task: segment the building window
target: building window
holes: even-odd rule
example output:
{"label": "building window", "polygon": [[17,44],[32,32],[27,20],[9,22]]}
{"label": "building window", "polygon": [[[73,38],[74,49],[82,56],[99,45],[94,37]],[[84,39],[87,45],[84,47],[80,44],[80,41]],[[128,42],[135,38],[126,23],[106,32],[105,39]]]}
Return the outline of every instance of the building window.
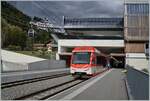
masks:
{"label": "building window", "polygon": [[127,13],[130,14],[148,14],[149,12],[149,4],[127,4]]}
{"label": "building window", "polygon": [[64,25],[83,25],[87,26],[92,25],[111,25],[122,26],[123,24],[123,19],[121,18],[80,18],[82,19],[77,18],[74,18],[70,19],[65,19],[64,22],[65,20]]}
{"label": "building window", "polygon": [[149,56],[149,43],[146,43],[145,46],[145,55],[148,56]]}

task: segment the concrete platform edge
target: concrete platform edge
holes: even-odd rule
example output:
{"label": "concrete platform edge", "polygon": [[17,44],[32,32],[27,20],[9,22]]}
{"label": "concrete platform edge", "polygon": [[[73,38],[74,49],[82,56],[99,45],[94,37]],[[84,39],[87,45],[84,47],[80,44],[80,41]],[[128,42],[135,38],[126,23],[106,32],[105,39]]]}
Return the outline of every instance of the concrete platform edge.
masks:
{"label": "concrete platform edge", "polygon": [[129,99],[130,100],[134,100],[133,96],[132,96],[130,87],[129,86],[127,79],[124,79],[127,91],[127,92]]}

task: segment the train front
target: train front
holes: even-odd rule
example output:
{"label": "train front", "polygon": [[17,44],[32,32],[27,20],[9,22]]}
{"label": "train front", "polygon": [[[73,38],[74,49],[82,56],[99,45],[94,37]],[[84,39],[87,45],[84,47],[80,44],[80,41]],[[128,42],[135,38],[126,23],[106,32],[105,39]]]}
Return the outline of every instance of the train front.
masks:
{"label": "train front", "polygon": [[92,74],[91,67],[91,62],[92,56],[91,58],[92,55],[91,48],[87,47],[78,47],[74,49],[72,53],[73,53],[72,56],[71,60],[70,71],[73,76],[77,75],[81,75],[79,76],[84,75],[88,75]]}

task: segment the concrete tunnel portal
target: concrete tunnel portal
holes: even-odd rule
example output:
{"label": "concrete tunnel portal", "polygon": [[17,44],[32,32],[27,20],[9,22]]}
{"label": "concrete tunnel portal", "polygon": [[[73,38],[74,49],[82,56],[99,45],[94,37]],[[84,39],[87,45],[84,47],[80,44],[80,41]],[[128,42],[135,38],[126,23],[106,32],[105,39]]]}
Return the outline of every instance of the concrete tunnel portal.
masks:
{"label": "concrete tunnel portal", "polygon": [[[107,53],[110,57],[110,62],[111,68],[124,68],[125,66],[125,54],[123,53],[123,49],[121,48],[112,49],[112,48],[99,48],[95,47],[100,50],[101,49],[102,52],[105,52],[106,55]],[[65,60],[66,62],[67,69],[69,66],[70,68],[71,57],[72,53],[71,53],[74,48],[68,48],[69,51],[65,52],[66,53],[62,53],[59,55],[60,57],[59,56],[60,60]],[[112,51],[109,50],[111,49]]]}

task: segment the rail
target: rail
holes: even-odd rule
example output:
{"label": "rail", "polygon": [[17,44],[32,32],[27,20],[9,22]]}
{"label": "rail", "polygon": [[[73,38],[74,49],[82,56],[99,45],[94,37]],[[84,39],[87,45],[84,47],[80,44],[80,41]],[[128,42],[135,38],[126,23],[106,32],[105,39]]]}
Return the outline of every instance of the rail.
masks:
{"label": "rail", "polygon": [[1,84],[1,89],[2,89],[15,86],[26,84],[40,81],[45,80],[56,78],[69,75],[71,74],[67,73],[62,73],[64,74],[59,74],[48,76],[41,77],[29,79],[16,81],[12,82],[4,83]]}
{"label": "rail", "polygon": [[44,100],[57,94],[63,92],[63,91],[75,86],[76,85],[77,85],[85,81],[86,80],[78,80],[74,79],[76,80],[71,80],[63,83],[61,84],[56,85],[52,87],[40,90],[31,94],[27,95],[17,98],[14,99],[17,100],[29,100],[27,99],[32,100]]}
{"label": "rail", "polygon": [[62,73],[64,74],[58,74],[50,76],[43,77],[30,79],[26,80],[14,81],[16,82],[3,83],[1,88],[2,90],[2,99],[9,100],[23,100],[27,99],[32,100],[43,100],[51,97],[66,90],[75,86],[87,80],[88,79],[75,79],[67,73]]}

